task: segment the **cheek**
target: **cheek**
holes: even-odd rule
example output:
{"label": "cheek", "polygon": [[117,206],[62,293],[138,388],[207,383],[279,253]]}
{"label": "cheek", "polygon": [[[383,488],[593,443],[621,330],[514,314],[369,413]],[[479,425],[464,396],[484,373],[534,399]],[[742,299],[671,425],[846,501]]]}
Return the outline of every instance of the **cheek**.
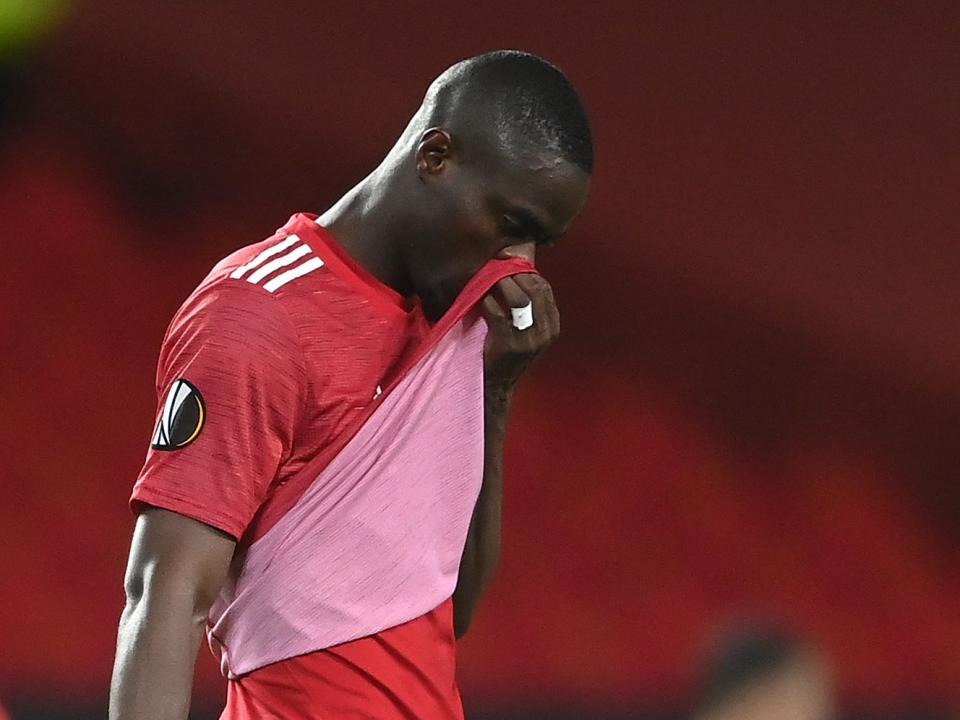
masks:
{"label": "cheek", "polygon": [[452,221],[448,238],[451,264],[459,268],[466,268],[474,272],[487,260],[494,256],[499,251],[501,242],[497,225],[480,203],[465,203]]}
{"label": "cheek", "polygon": [[483,227],[479,227],[474,223],[460,227],[457,243],[451,243],[451,249],[456,244],[456,251],[447,261],[443,284],[446,292],[452,300],[478,271],[495,255],[499,248],[490,246],[489,234],[485,232]]}
{"label": "cheek", "polygon": [[465,236],[460,264],[470,276],[474,274],[501,250],[504,243],[497,224],[479,212],[471,218],[469,229]]}
{"label": "cheek", "polygon": [[483,184],[479,182],[470,183],[469,189],[460,196],[460,201],[457,213],[465,244],[469,244],[473,250],[481,253],[488,249],[495,240],[498,233],[498,222],[492,205],[492,201]]}
{"label": "cheek", "polygon": [[445,270],[442,274],[447,284],[461,286],[501,249],[502,239],[498,220],[488,201],[488,197],[476,183],[461,183],[446,199],[443,218],[437,224],[437,256]]}

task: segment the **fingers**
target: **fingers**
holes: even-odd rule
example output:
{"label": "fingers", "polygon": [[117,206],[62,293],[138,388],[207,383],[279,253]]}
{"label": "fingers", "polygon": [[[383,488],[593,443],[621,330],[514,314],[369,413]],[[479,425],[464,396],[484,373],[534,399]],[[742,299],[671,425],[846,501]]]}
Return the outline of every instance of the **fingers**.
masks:
{"label": "fingers", "polygon": [[[549,344],[558,336],[560,327],[559,316],[552,289],[547,281],[537,274],[525,273],[501,279],[493,288],[487,298],[496,297],[501,313],[492,317],[498,321],[503,319],[513,327],[510,310],[523,308],[528,305],[532,305],[533,325],[527,329],[520,331],[539,344]],[[494,307],[485,300],[484,304],[485,312],[493,313]]]}
{"label": "fingers", "polygon": [[481,308],[484,315],[489,322],[498,326],[505,326],[509,321],[509,317],[499,301],[489,294],[482,300]]}
{"label": "fingers", "polygon": [[[487,320],[488,328],[484,351],[484,377],[488,387],[512,388],[530,365],[556,338],[559,332],[559,315],[550,284],[537,274],[525,273],[501,279],[482,301],[482,311]],[[514,310],[527,307],[527,313],[532,314],[533,324],[522,331],[514,323]]]}
{"label": "fingers", "polygon": [[542,329],[551,341],[559,334],[560,326],[559,311],[556,304],[552,288],[547,280],[539,275],[533,273],[517,275],[513,278],[525,295],[533,301],[534,317],[534,322],[540,324]]}
{"label": "fingers", "polygon": [[531,298],[522,288],[514,277],[506,277],[501,280],[495,285],[493,289],[495,293],[501,300],[505,309],[516,308],[522,308],[531,302]]}

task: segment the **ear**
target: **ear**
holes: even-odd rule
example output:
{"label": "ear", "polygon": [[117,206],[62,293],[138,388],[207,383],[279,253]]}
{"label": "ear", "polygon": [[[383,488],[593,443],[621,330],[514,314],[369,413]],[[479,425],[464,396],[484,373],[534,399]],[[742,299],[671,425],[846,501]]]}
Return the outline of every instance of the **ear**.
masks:
{"label": "ear", "polygon": [[452,138],[449,132],[441,128],[431,128],[423,132],[417,148],[415,157],[418,174],[422,177],[437,174],[443,171],[451,154]]}

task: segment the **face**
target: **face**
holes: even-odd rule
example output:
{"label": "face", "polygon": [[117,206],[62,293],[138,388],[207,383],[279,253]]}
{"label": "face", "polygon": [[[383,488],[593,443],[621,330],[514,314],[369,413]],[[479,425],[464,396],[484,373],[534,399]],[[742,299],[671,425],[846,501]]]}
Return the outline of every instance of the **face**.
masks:
{"label": "face", "polygon": [[589,187],[589,175],[576,166],[549,152],[528,152],[509,157],[493,150],[461,161],[450,151],[450,144],[440,137],[432,144],[421,143],[418,153],[418,165],[428,217],[418,256],[410,265],[418,276],[413,278],[428,317],[435,320],[448,308],[468,281],[486,262],[495,257],[518,256],[535,261],[537,249],[552,244],[562,237],[585,203]]}

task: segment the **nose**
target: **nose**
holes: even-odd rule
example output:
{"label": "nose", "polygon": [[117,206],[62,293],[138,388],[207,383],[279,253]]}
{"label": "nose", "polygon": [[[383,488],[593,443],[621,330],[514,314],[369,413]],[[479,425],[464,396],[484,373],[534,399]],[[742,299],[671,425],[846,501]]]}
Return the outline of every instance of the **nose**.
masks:
{"label": "nose", "polygon": [[528,260],[530,263],[535,264],[536,245],[532,240],[527,242],[519,243],[508,246],[499,251],[496,257],[501,259],[514,258],[522,258]]}

